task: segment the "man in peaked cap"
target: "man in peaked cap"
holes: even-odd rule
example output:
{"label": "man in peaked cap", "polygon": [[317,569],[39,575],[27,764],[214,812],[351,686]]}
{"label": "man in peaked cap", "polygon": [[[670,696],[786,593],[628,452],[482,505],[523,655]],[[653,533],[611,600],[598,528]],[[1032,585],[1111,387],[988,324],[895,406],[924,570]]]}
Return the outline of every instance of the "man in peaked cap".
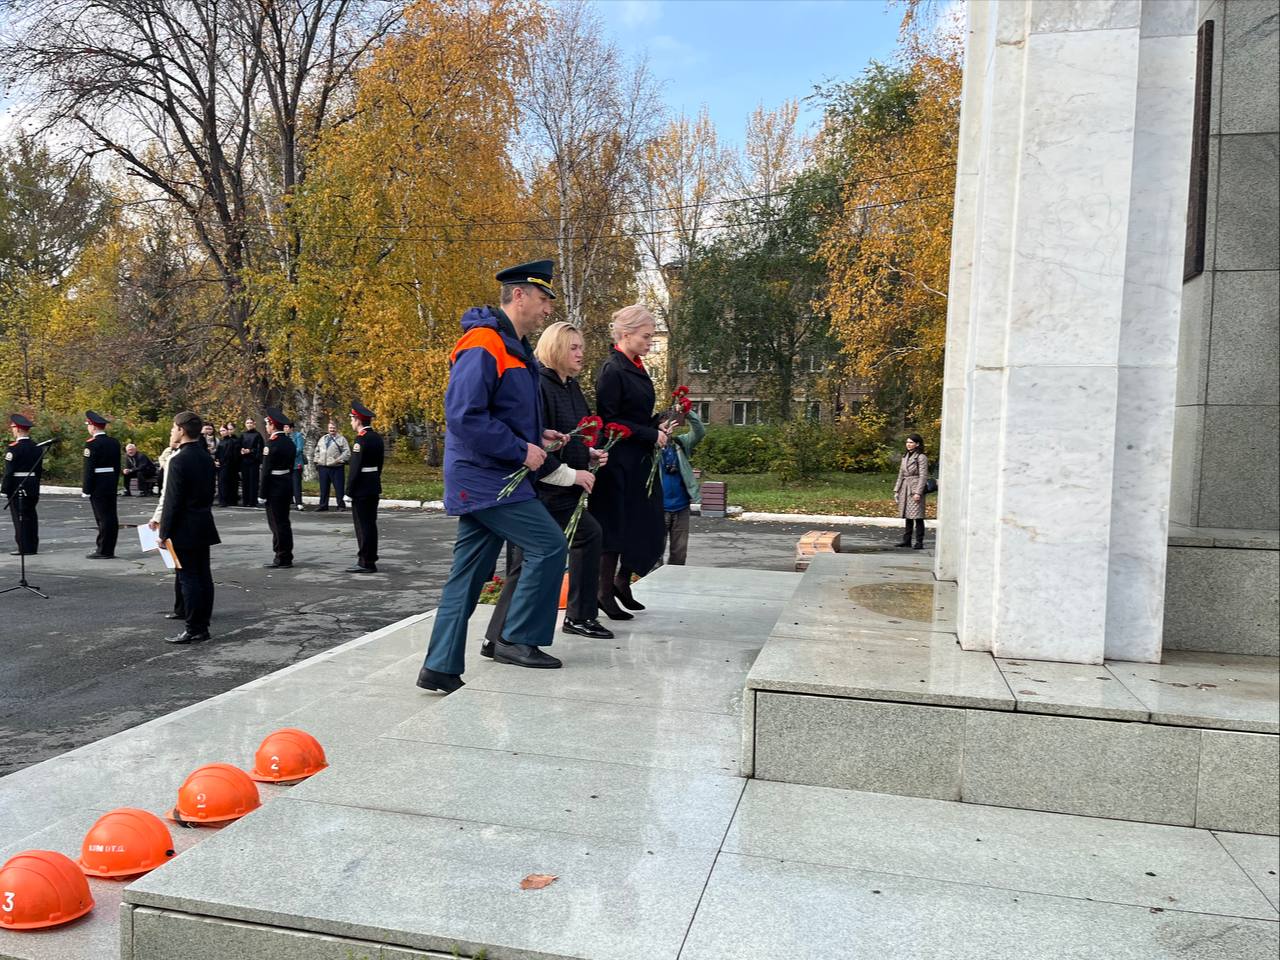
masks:
{"label": "man in peaked cap", "polygon": [[[565,537],[533,490],[532,475],[546,459],[545,447],[563,436],[542,428],[539,367],[526,337],[540,329],[553,310],[552,261],[526,263],[497,273],[502,286],[501,308],[481,307],[468,310],[462,317],[463,334],[451,356],[452,369],[446,395],[445,511],[460,518],[452,568],[440,600],[425,661],[417,680],[418,687],[450,693],[462,686],[467,625],[484,583],[493,571],[504,542],[511,541],[524,550],[522,579],[513,595],[502,638],[494,643],[494,660],[523,667],[558,668],[562,663],[542,650],[552,643],[557,616],[557,598],[566,559]],[[524,467],[530,471],[507,496],[501,495],[513,473]]]}
{"label": "man in peaked cap", "polygon": [[350,573],[375,573],[378,554],[377,509],[381,492],[380,480],[384,459],[384,446],[382,438],[369,426],[375,413],[358,401],[353,401],[351,408],[351,424],[357,435],[351,449],[350,476],[347,493],[351,503],[352,515],[358,546],[357,562],[344,571]]}
{"label": "man in peaked cap", "polygon": [[272,535],[273,561],[263,566],[269,569],[291,568],[293,561],[293,540],[290,511],[292,492],[292,475],[296,454],[295,442],[284,432],[284,427],[292,422],[276,407],[267,407],[264,420],[268,436],[263,455],[261,472],[260,493],[265,502],[268,522]]}
{"label": "man in peaked cap", "polygon": [[24,416],[14,413],[9,416],[9,425],[13,440],[5,449],[3,478],[0,482],[0,493],[8,498],[8,506],[14,526],[17,549],[11,555],[33,555],[38,553],[39,542],[37,506],[42,469],[39,446],[29,437],[33,423]]}
{"label": "man in peaked cap", "polygon": [[82,491],[90,499],[98,531],[95,550],[87,555],[88,559],[114,559],[119,527],[117,508],[117,494],[121,469],[121,451],[119,442],[105,432],[108,419],[91,410],[84,415],[89,436],[84,445],[83,455],[84,461]]}

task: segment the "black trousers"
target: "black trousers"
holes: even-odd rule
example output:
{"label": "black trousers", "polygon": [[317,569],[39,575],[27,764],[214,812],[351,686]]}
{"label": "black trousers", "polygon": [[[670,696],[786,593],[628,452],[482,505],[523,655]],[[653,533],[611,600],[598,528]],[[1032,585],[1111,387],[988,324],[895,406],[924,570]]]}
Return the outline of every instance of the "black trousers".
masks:
{"label": "black trousers", "polygon": [[268,524],[272,534],[272,544],[275,563],[291,564],[293,560],[293,538],[290,511],[291,505],[289,492],[270,497],[266,502]]}
{"label": "black trousers", "polygon": [[[567,619],[579,622],[596,619],[599,613],[597,594],[600,557],[603,539],[600,524],[587,510],[583,512],[568,554],[569,592],[566,613]],[[523,551],[515,544],[508,544],[509,551],[506,578],[496,606],[486,631],[486,638],[492,641],[502,639],[507,612],[519,578],[523,560]],[[566,509],[548,511],[557,524],[564,530],[574,512],[571,506]]]}
{"label": "black trousers", "polygon": [[327,509],[329,505],[330,486],[332,485],[336,493],[337,506],[341,509],[344,505],[344,498],[345,466],[341,465],[336,466],[318,466],[320,490],[320,509]]}
{"label": "black trousers", "polygon": [[188,631],[193,633],[207,631],[210,622],[214,596],[214,584],[211,571],[209,545],[175,548],[180,567],[177,571],[177,578],[182,590],[183,604],[186,616],[186,626]]}
{"label": "black trousers", "polygon": [[378,536],[377,519],[378,497],[352,497],[351,502],[353,522],[358,546],[357,563],[361,566],[369,567],[375,565],[378,558]]}
{"label": "black trousers", "polygon": [[36,509],[40,494],[34,493],[24,498],[15,493],[9,501],[9,508],[14,527],[16,547],[21,553],[30,555],[38,553],[39,539],[39,527],[37,509]]}
{"label": "black trousers", "polygon": [[237,479],[230,464],[219,466],[217,472],[217,490],[219,506],[224,507],[237,504]]}
{"label": "black trousers", "polygon": [[252,460],[246,460],[241,463],[240,472],[242,499],[242,505],[250,507],[258,507],[259,475],[259,465]]}
{"label": "black trousers", "polygon": [[116,491],[114,487],[108,491],[95,491],[90,498],[98,533],[96,541],[96,552],[108,556],[114,556],[119,527]]}
{"label": "black trousers", "polygon": [[176,618],[186,619],[186,610],[183,592],[183,582],[179,572],[175,570],[174,589],[175,596],[174,601],[173,612]]}
{"label": "black trousers", "polygon": [[293,503],[299,507],[303,505],[303,467],[294,467],[292,474]]}

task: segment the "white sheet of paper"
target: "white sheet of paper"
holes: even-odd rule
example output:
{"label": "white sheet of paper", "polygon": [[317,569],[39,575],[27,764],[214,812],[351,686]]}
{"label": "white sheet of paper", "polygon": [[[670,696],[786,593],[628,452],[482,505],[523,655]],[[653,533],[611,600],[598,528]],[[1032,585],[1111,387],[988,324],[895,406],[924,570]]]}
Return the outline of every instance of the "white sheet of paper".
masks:
{"label": "white sheet of paper", "polygon": [[159,542],[158,531],[152,530],[147,524],[141,524],[136,527],[142,551],[159,550]]}
{"label": "white sheet of paper", "polygon": [[160,549],[159,553],[166,568],[171,570],[176,569],[176,565],[173,556],[169,550],[165,549]]}

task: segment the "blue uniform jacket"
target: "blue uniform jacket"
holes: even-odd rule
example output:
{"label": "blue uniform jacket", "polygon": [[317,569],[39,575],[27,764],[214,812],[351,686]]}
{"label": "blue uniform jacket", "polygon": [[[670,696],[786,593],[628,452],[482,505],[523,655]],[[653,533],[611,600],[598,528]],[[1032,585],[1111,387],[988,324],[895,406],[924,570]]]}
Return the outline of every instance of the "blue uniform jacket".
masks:
{"label": "blue uniform jacket", "polygon": [[518,337],[509,319],[499,309],[486,306],[470,309],[462,317],[463,334],[451,356],[451,374],[445,397],[446,431],[444,479],[446,513],[455,516],[505,503],[516,503],[536,498],[532,482],[527,476],[512,494],[499,502],[497,495],[506,484],[508,476],[523,465],[529,443],[541,445],[542,413],[539,391],[540,369],[527,342]]}

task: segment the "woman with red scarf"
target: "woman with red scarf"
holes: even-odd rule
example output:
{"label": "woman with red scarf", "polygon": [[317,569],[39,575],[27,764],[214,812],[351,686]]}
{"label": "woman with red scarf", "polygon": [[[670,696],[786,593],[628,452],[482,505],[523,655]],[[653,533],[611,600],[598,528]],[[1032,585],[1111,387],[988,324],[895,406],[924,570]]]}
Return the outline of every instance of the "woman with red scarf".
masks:
{"label": "woman with red scarf", "polygon": [[642,358],[650,352],[656,322],[646,308],[637,304],[622,308],[612,316],[613,350],[599,372],[596,384],[597,413],[604,421],[624,424],[632,433],[613,448],[607,466],[600,471],[588,507],[602,528],[603,542],[600,565],[599,606],[611,619],[624,620],[633,618],[622,607],[640,611],[645,607],[633,598],[630,587],[632,573],[647,574],[661,558],[663,543],[663,504],[661,484],[648,484],[655,448],[665,447],[671,424],[660,424],[655,412],[655,390]]}

